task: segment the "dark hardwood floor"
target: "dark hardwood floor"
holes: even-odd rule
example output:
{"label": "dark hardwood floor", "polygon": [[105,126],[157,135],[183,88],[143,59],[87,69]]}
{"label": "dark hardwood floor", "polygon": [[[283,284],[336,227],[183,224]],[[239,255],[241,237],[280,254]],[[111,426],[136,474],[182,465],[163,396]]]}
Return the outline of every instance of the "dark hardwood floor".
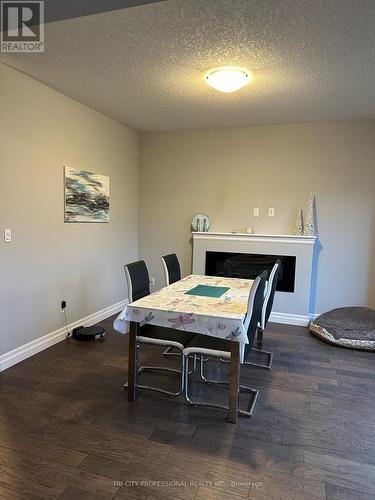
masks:
{"label": "dark hardwood floor", "polygon": [[[375,499],[375,354],[345,350],[328,345],[311,336],[305,328],[271,324],[265,334],[265,346],[275,353],[272,372],[248,367],[242,368],[242,381],[262,390],[252,419],[240,418],[236,426],[225,422],[225,412],[214,409],[188,407],[183,401],[142,390],[136,403],[128,403],[122,384],[126,378],[127,360],[127,337],[113,332],[111,318],[101,324],[109,331],[106,340],[100,343],[83,343],[67,340],[15,366],[0,374],[0,499],[80,499],[193,499],[197,500],[249,498],[256,500],[366,500]],[[196,380],[192,389],[201,397],[220,399],[225,396],[225,390],[204,386]],[[177,378],[152,375],[153,384],[177,385]],[[143,359],[160,361],[160,349],[147,348]],[[210,371],[229,369],[212,361]],[[177,364],[175,359],[164,359],[164,363]]]}

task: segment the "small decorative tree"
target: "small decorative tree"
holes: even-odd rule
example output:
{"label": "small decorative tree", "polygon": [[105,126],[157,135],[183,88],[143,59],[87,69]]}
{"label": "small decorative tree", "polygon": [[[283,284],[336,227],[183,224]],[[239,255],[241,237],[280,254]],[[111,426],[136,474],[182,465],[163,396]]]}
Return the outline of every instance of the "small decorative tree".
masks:
{"label": "small decorative tree", "polygon": [[310,195],[307,212],[307,216],[304,228],[304,234],[310,236],[317,236],[317,220],[316,213],[315,196],[312,192]]}
{"label": "small decorative tree", "polygon": [[304,225],[303,214],[303,210],[300,208],[298,212],[297,219],[296,218],[295,234],[300,236],[304,234]]}

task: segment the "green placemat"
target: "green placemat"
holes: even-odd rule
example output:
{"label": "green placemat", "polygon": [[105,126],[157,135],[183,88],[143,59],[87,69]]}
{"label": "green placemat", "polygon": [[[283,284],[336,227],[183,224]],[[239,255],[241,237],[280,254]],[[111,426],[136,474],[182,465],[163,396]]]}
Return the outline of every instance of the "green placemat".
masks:
{"label": "green placemat", "polygon": [[212,286],[206,285],[198,285],[193,288],[185,293],[185,294],[209,297],[217,298],[222,296],[223,294],[229,290],[229,287]]}

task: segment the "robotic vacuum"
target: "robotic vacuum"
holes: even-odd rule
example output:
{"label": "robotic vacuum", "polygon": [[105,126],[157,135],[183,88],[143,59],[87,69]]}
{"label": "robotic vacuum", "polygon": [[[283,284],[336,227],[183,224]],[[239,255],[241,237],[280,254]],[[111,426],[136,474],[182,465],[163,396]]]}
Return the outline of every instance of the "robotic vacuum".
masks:
{"label": "robotic vacuum", "polygon": [[72,329],[72,335],[76,340],[85,341],[94,341],[103,340],[106,334],[104,328],[97,326],[90,326],[88,327],[80,326]]}

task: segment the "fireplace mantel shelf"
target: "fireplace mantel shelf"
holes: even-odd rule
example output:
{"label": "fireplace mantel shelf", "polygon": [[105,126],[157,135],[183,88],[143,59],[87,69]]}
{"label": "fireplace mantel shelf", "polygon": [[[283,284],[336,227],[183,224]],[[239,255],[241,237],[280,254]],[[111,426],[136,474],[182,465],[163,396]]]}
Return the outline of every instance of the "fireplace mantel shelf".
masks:
{"label": "fireplace mantel shelf", "polygon": [[224,232],[192,232],[193,239],[211,239],[234,240],[251,240],[279,242],[284,242],[300,244],[307,244],[314,245],[317,236],[283,235],[261,234],[256,233],[252,234],[247,233],[233,232],[228,233]]}

